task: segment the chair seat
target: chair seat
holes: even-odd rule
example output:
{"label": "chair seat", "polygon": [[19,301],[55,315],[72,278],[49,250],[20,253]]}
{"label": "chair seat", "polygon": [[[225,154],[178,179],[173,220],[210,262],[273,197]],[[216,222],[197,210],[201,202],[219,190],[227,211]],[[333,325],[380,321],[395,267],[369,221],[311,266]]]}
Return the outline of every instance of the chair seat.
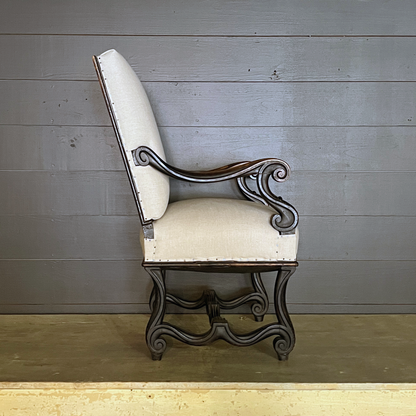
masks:
{"label": "chair seat", "polygon": [[271,225],[271,217],[277,213],[271,208],[255,202],[233,199],[211,198],[202,198],[180,201],[169,204],[163,217],[153,222],[154,232],[154,239],[141,239],[145,262],[238,261],[242,262],[253,261],[295,261],[298,245],[298,231],[289,235],[281,235]]}

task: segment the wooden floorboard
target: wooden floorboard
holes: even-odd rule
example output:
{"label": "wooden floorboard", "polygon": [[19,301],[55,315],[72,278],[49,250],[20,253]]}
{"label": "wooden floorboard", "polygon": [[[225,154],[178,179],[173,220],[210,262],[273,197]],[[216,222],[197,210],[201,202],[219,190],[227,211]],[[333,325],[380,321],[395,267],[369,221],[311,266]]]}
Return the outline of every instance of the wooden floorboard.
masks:
{"label": "wooden floorboard", "polygon": [[[413,339],[416,315],[295,315],[293,320],[297,331],[297,344],[288,362],[277,362],[270,338],[252,347],[236,348],[221,341],[205,347],[193,347],[168,339],[168,348],[161,362],[152,362],[144,340],[144,333],[148,315],[0,315],[0,414],[11,416],[19,415],[138,415],[275,415],[381,415],[416,415],[416,352]],[[208,324],[204,315],[169,315],[167,320],[201,332]],[[247,315],[227,315],[231,325],[243,331],[258,325]]]}
{"label": "wooden floorboard", "polygon": [[[287,362],[278,362],[272,346],[272,339],[265,340],[252,347],[238,348],[221,341],[205,347],[192,347],[169,338],[167,351],[160,362],[152,361],[145,343],[144,334],[149,315],[0,315],[0,382],[198,382],[301,383],[416,383],[416,349],[414,345],[414,329],[416,325],[416,315],[293,315],[297,338],[297,343]],[[205,332],[208,328],[208,318],[204,315],[185,314],[168,315],[168,321],[195,332]],[[248,315],[225,315],[236,332],[254,329],[259,325]],[[267,315],[266,322],[272,321],[272,315]]]}

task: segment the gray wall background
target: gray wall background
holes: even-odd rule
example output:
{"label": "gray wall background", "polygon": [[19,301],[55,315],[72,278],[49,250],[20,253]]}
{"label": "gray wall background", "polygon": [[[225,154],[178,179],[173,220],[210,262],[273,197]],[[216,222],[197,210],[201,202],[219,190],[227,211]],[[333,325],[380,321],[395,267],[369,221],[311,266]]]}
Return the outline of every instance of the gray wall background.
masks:
{"label": "gray wall background", "polygon": [[[2,0],[0,18],[0,313],[113,312],[146,312],[151,282],[140,266],[139,221],[90,57],[114,47],[128,59],[141,78],[152,102],[170,163],[186,168],[203,169],[243,160],[274,156],[288,161],[293,171],[291,179],[278,188],[284,198],[294,203],[301,215],[300,265],[289,286],[289,307],[293,313],[375,313],[416,312],[416,116],[415,112],[416,70],[416,2],[409,0],[380,1],[278,0],[201,1],[75,0]],[[195,186],[174,183],[172,199],[206,195],[238,195],[233,185]],[[173,276],[168,285],[181,294],[197,294],[189,285],[207,286],[207,275]],[[249,283],[248,276],[217,276],[212,281],[225,297],[235,285],[243,292]],[[274,275],[265,275],[266,285],[271,290]]]}

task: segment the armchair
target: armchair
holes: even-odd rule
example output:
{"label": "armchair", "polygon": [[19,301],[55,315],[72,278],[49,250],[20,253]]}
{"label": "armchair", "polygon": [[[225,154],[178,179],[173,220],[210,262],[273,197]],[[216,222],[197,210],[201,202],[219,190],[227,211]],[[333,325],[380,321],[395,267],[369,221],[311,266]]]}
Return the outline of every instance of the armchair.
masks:
{"label": "armchair", "polygon": [[[295,343],[295,332],[286,305],[286,289],[288,281],[298,264],[296,260],[298,241],[298,214],[294,207],[273,193],[270,187],[271,182],[283,182],[289,177],[290,169],[288,164],[282,160],[273,158],[232,164],[208,171],[186,171],[172,166],[167,163],[155,120],[148,98],[139,80],[125,59],[116,50],[108,50],[93,60],[124,162],[142,225],[141,242],[143,253],[143,266],[152,279],[154,284],[149,303],[151,314],[146,331],[146,340],[153,360],[160,360],[166,348],[165,336],[170,336],[191,345],[205,345],[221,338],[235,346],[249,346],[274,335],[273,345],[279,360],[286,360]],[[170,270],[228,273],[226,272],[250,273],[253,289],[251,293],[231,299],[221,299],[214,290],[205,290],[197,300],[184,299],[167,292],[165,281]],[[277,271],[274,295],[274,302],[277,321],[245,334],[234,333],[220,310],[230,310],[248,303],[256,321],[261,322],[269,307],[269,300],[261,279],[261,272]],[[207,183],[234,180],[246,200],[218,198],[199,198],[169,203],[169,177],[190,182]],[[205,306],[211,326],[207,332],[200,334],[189,333],[165,321],[164,317],[167,302],[188,309],[198,309]]]}

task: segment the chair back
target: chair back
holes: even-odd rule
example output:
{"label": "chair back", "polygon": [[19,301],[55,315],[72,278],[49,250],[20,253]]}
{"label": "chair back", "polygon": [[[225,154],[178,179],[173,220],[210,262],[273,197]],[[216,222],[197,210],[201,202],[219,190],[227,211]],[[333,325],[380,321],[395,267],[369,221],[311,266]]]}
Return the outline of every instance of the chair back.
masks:
{"label": "chair back", "polygon": [[116,50],[110,50],[93,59],[120,148],[143,225],[164,216],[169,200],[169,177],[149,166],[135,166],[131,151],[140,146],[148,146],[162,158],[166,159],[154,115],[144,88],[133,70],[126,60]]}

